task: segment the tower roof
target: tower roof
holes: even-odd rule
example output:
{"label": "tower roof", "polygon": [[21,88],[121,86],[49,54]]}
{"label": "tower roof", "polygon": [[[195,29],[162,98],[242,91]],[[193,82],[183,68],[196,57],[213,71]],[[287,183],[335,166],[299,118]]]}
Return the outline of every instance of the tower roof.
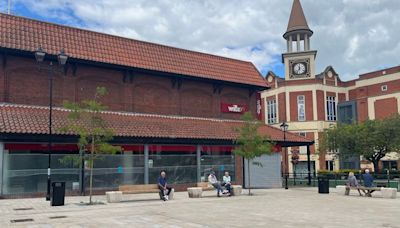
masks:
{"label": "tower roof", "polygon": [[289,33],[294,31],[301,30],[306,30],[312,34],[312,30],[308,27],[307,21],[305,16],[301,5],[300,0],[294,0],[293,3],[289,21],[288,24],[287,30],[284,35],[284,37]]}

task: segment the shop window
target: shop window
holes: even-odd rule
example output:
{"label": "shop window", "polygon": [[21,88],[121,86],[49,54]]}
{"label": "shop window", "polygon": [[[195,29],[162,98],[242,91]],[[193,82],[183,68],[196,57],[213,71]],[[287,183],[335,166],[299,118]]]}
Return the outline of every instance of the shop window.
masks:
{"label": "shop window", "polygon": [[298,96],[297,97],[298,114],[298,121],[305,121],[305,97],[304,95],[300,95]]}
{"label": "shop window", "polygon": [[229,172],[232,181],[236,181],[235,172],[235,157],[233,153],[234,147],[228,146],[202,146],[201,153],[201,165],[200,167],[201,171],[200,176],[202,182],[208,181],[206,180],[212,169],[215,172],[218,180],[222,180],[224,172]]}
{"label": "shop window", "polygon": [[326,99],[327,113],[327,120],[330,121],[336,121],[336,97],[332,96],[328,96]]}
{"label": "shop window", "polygon": [[149,183],[156,184],[161,171],[165,171],[168,179],[170,183],[180,184],[181,183],[197,183],[197,165],[196,146],[174,145],[149,145],[149,159],[148,163],[149,169]]}
{"label": "shop window", "polygon": [[267,120],[268,124],[272,124],[277,123],[277,115],[276,100],[268,100],[267,103]]}
{"label": "shop window", "polygon": [[396,171],[398,170],[398,166],[397,161],[382,161],[383,170]]}

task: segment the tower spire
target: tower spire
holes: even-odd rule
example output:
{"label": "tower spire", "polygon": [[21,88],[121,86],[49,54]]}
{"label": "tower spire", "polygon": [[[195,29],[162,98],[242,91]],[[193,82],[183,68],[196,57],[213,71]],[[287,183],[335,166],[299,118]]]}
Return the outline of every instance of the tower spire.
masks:
{"label": "tower spire", "polygon": [[291,11],[290,18],[288,23],[287,30],[284,35],[283,35],[285,39],[289,36],[288,35],[294,32],[301,30],[308,33],[311,36],[313,32],[312,31],[308,26],[308,24],[301,5],[300,0],[294,0],[293,3]]}

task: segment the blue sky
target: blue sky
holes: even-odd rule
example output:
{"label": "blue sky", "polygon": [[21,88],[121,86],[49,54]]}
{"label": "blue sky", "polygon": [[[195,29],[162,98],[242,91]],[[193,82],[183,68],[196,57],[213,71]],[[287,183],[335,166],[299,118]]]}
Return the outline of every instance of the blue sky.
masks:
{"label": "blue sky", "polygon": [[[249,61],[253,62],[264,76],[269,69],[279,76],[285,75],[280,53],[286,52],[286,44],[282,36],[286,29],[292,3],[292,0],[232,0],[228,2],[221,0],[206,0],[198,1],[176,0],[172,1],[164,0],[78,0],[12,0],[12,13],[18,15],[56,23],[84,28],[101,32],[203,52]],[[355,79],[360,74],[400,64],[400,18],[394,15],[400,15],[400,5],[397,0],[339,0],[333,1],[301,0],[308,23],[314,34],[311,40],[311,48],[318,51],[316,62],[316,73],[321,72],[330,64],[343,80]],[[6,11],[6,1],[2,0],[0,4],[0,11]]]}

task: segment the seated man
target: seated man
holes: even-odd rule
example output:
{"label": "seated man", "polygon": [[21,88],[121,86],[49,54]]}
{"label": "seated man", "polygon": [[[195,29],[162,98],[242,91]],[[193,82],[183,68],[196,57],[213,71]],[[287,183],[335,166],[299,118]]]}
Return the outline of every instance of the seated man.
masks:
{"label": "seated man", "polygon": [[[359,184],[353,172],[349,172],[348,180],[347,185],[348,188],[346,190],[346,195],[348,195],[350,191],[350,187],[359,187]],[[357,189],[359,193],[360,196],[362,196],[360,189]]]}
{"label": "seated man", "polygon": [[[373,182],[374,180],[372,175],[371,175],[369,170],[367,169],[366,168],[364,175],[363,173],[364,186],[368,188],[372,188],[373,186]],[[364,191],[365,195],[369,197],[373,197],[372,196],[371,194],[376,190],[367,190],[367,192]]]}
{"label": "seated man", "polygon": [[160,195],[164,201],[167,201],[172,188],[167,185],[167,182],[165,170],[160,173],[160,177],[158,179],[158,186],[160,190]]}
{"label": "seated man", "polygon": [[229,172],[225,172],[225,175],[223,177],[223,181],[222,186],[226,188],[227,192],[226,193],[230,194],[227,196],[231,196],[231,177],[229,176]]}
{"label": "seated man", "polygon": [[215,172],[213,171],[212,170],[209,176],[208,175],[208,180],[211,185],[215,188],[217,189],[217,196],[220,197],[220,192],[222,192],[222,188],[221,184],[217,179],[215,175]]}

